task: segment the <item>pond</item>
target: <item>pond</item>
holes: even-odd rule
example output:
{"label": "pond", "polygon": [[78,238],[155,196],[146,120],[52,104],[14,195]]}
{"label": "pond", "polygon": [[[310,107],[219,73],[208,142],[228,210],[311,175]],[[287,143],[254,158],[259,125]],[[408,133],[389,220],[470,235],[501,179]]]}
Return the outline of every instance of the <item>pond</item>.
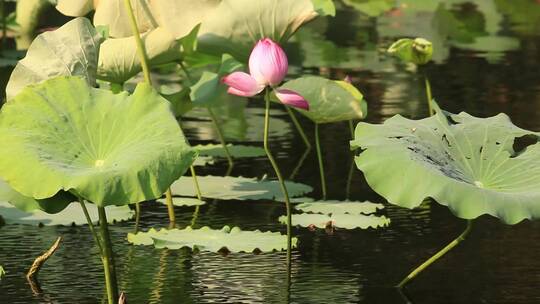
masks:
{"label": "pond", "polygon": [[[368,105],[366,123],[380,123],[397,114],[414,119],[427,117],[423,75],[429,75],[433,94],[441,108],[453,113],[465,112],[478,117],[488,117],[503,112],[520,128],[540,131],[540,4],[534,0],[432,1],[366,1],[336,0],[336,17],[321,17],[302,27],[284,47],[290,62],[288,78],[309,74],[335,79],[351,78],[352,84],[361,91]],[[125,236],[136,228],[134,219],[110,225],[116,259],[119,289],[127,294],[129,303],[408,303],[394,286],[417,265],[431,256],[464,230],[467,222],[454,216],[447,207],[428,201],[412,210],[390,204],[369,187],[362,173],[354,165],[349,143],[351,139],[349,123],[321,124],[319,129],[329,200],[372,201],[385,206],[376,213],[391,220],[389,224],[375,229],[311,229],[293,226],[293,233],[298,239],[298,247],[292,251],[291,281],[287,281],[286,252],[244,253],[217,253],[184,249],[156,249],[151,246],[132,246]],[[510,227],[492,216],[478,217],[469,238],[409,284],[405,293],[412,303],[540,303],[540,260],[535,258],[540,249],[540,223],[526,220]],[[44,226],[9,224],[0,227],[0,264],[7,270],[0,282],[0,303],[87,303],[106,302],[103,272],[98,249],[87,226]],[[175,207],[177,227],[195,226],[219,229],[226,225],[244,230],[287,231],[277,218],[286,214],[285,204],[267,199],[223,199],[211,197],[200,207]],[[312,149],[304,156],[306,148],[283,106],[275,103],[271,106],[270,145],[285,176],[314,189],[306,197],[320,199],[322,195],[316,150]],[[262,97],[258,96],[217,107],[227,141],[236,145],[262,146],[265,104]],[[433,61],[423,67],[404,63],[385,53],[388,46],[401,37],[423,37],[433,42]],[[206,110],[194,109],[182,118],[181,125],[191,144],[220,144]],[[272,166],[264,155],[236,159],[231,176],[274,179]],[[153,201],[143,202],[139,227],[141,231],[168,225],[167,206]],[[38,274],[41,292],[34,293],[24,276],[34,259],[49,247],[59,235],[64,241]],[[228,166],[226,158],[218,158],[196,167],[204,194],[204,176],[225,176]],[[52,9],[40,23],[44,27],[61,25],[68,19]],[[0,84],[4,89],[14,65],[4,64],[0,69]],[[297,115],[306,133],[312,138],[316,126],[307,118]],[[174,86],[175,78],[159,76],[159,84]],[[16,43],[10,39],[7,44],[13,49]],[[208,183],[209,187],[220,187],[219,183]]]}

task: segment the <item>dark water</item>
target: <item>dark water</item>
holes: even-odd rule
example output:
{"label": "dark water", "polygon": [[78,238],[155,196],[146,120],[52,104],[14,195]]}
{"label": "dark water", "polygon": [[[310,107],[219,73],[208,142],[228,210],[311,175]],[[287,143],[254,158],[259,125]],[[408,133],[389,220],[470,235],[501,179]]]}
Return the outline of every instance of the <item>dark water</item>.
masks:
{"label": "dark water", "polygon": [[[426,73],[431,80],[434,96],[443,108],[453,112],[465,111],[476,116],[485,117],[506,112],[519,127],[540,131],[540,4],[534,1],[486,0],[473,3],[461,1],[398,1],[399,8],[371,17],[356,9],[339,4],[337,19],[320,19],[304,28],[287,48],[291,58],[293,74],[308,73],[340,78],[350,75],[369,103],[368,122],[378,123],[395,114],[418,118],[427,115],[421,76]],[[126,233],[133,231],[133,221],[112,226],[121,291],[126,292],[131,303],[406,303],[393,287],[408,272],[460,233],[465,227],[465,222],[452,215],[448,209],[435,203],[427,204],[414,211],[389,205],[367,186],[360,172],[355,169],[349,199],[384,203],[388,207],[381,213],[393,220],[389,227],[377,230],[336,230],[332,235],[320,230],[295,229],[294,233],[299,239],[299,248],[293,252],[292,281],[290,291],[286,285],[285,253],[243,254],[192,253],[187,250],[163,250],[130,246],[125,239]],[[540,303],[540,265],[540,223],[527,221],[514,226],[507,226],[490,217],[482,217],[475,221],[472,233],[468,239],[411,283],[407,289],[411,302],[416,303]],[[10,225],[0,227],[0,261],[8,273],[0,283],[0,303],[95,303],[103,300],[102,267],[87,227],[37,227]],[[226,224],[248,229],[285,231],[276,219],[285,212],[282,204],[269,201],[214,201],[201,207],[197,225],[219,228]],[[351,156],[348,148],[349,130],[346,123],[321,126],[321,132],[330,199],[345,199]],[[251,100],[246,104],[232,104],[226,110],[226,132],[230,141],[260,145],[263,117],[261,100]],[[272,147],[286,176],[293,171],[304,151],[304,146],[284,110],[276,105],[272,119]],[[383,51],[394,39],[403,36],[424,36],[435,43],[435,62],[419,70],[388,57]],[[34,296],[23,275],[35,257],[51,244],[57,236],[64,236],[64,243],[39,274],[43,294]],[[215,137],[209,119],[195,112],[182,122],[193,143],[206,143]],[[272,169],[264,158],[253,160],[238,159],[232,175],[253,177],[272,176]],[[311,151],[294,180],[315,187],[311,197],[320,198],[318,167],[315,153]],[[167,225],[166,207],[151,202],[143,204],[142,229]],[[198,170],[200,175],[223,175],[226,169],[226,162],[221,161]],[[189,225],[194,208],[176,208],[180,228]],[[313,126],[307,119],[300,119],[308,134],[313,134]],[[1,68],[0,80],[5,84],[11,68]]]}

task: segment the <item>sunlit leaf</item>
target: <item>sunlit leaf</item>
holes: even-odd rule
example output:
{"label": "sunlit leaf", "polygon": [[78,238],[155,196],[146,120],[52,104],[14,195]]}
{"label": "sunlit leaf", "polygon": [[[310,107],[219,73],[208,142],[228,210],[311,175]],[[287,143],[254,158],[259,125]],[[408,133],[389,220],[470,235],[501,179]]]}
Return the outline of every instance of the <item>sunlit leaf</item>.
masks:
{"label": "sunlit leaf", "polygon": [[13,99],[2,107],[0,118],[0,142],[10,144],[0,145],[0,176],[22,195],[39,199],[50,198],[61,190],[67,190],[101,206],[127,204],[161,197],[170,184],[184,173],[194,160],[196,153],[188,145],[167,101],[161,97],[148,84],[140,84],[131,96],[126,93],[114,94],[108,90],[91,88],[83,79],[76,77],[58,77],[24,89]]}
{"label": "sunlit leaf", "polygon": [[[224,200],[272,200],[283,201],[283,195],[278,182],[274,180],[258,180],[254,178],[237,177],[203,176],[199,176],[198,180],[202,193],[203,197]],[[174,195],[185,196],[196,196],[192,178],[190,177],[182,177],[172,184],[171,188]],[[296,197],[301,196],[312,191],[311,187],[306,185],[287,181],[286,184],[290,197]]]}
{"label": "sunlit leaf", "polygon": [[[358,228],[363,229],[384,227],[390,224],[390,220],[384,216],[368,215],[335,214],[331,215],[303,213],[304,214],[292,214],[292,225],[304,227],[331,228],[354,229]],[[282,216],[278,218],[281,224],[287,224],[286,216]]]}
{"label": "sunlit leaf", "polygon": [[[228,149],[233,158],[237,158],[258,157],[266,156],[266,153],[262,147],[241,145],[234,144],[227,144]],[[222,145],[214,144],[207,144],[205,145],[199,145],[192,147],[199,152],[199,156],[203,156],[218,157],[225,158],[226,156],[225,150]]]}
{"label": "sunlit leaf", "polygon": [[[87,221],[85,217],[81,206],[77,203],[71,204],[61,212],[54,214],[49,214],[40,210],[35,210],[27,212],[18,209],[6,202],[0,202],[0,216],[2,216],[7,224],[41,225],[50,226],[61,225],[65,226],[76,225],[86,225]],[[105,208],[107,215],[107,219],[109,223],[129,220],[133,217],[134,213],[128,206],[110,206]],[[98,223],[98,213],[96,205],[92,204],[86,204],[90,217],[94,223]]]}
{"label": "sunlit leaf", "polygon": [[[225,226],[220,230],[216,230],[206,227],[195,229],[188,227],[184,229],[159,230],[151,229],[147,232],[140,232],[136,234],[128,234],[128,241],[135,245],[153,245],[157,248],[161,248],[178,249],[186,247],[203,251],[217,252],[225,249],[230,252],[252,252],[257,251],[264,252],[268,252],[285,250],[287,246],[287,237],[278,232],[244,231],[237,227],[231,228]],[[297,239],[293,238],[293,246],[296,247]]]}
{"label": "sunlit leaf", "polygon": [[376,211],[384,208],[383,204],[379,204],[368,202],[333,201],[313,201],[315,202],[303,203],[295,206],[295,209],[300,210],[307,213],[316,213],[329,215],[332,214],[349,214],[354,215],[375,213]]}
{"label": "sunlit leaf", "polygon": [[78,17],[84,16],[94,9],[94,0],[56,0],[56,9],[63,14],[67,16]]}
{"label": "sunlit leaf", "polygon": [[298,111],[316,123],[330,123],[340,121],[365,118],[367,114],[367,104],[362,95],[353,85],[344,81],[331,80],[317,76],[305,76],[286,82],[281,88],[293,90],[303,96],[309,103],[310,107],[309,111],[299,110]]}
{"label": "sunlit leaf", "polygon": [[91,87],[96,85],[96,72],[100,47],[101,38],[89,21],[85,18],[76,18],[54,31],[46,32],[39,35],[32,43],[25,58],[18,63],[10,77],[6,90],[8,100],[12,98],[17,94],[25,87],[30,84],[35,84],[57,76],[69,76],[73,75],[83,77]]}
{"label": "sunlit leaf", "polygon": [[405,62],[409,62],[417,64],[425,64],[431,60],[433,52],[433,46],[431,42],[423,38],[417,38],[413,39],[403,38],[393,43],[388,49],[388,53],[396,56]]}
{"label": "sunlit leaf", "polygon": [[[195,198],[181,197],[173,197],[173,204],[174,206],[183,207],[200,206],[205,204],[206,202]],[[156,200],[156,201],[163,204],[167,204],[165,199],[160,199]]]}
{"label": "sunlit leaf", "polygon": [[443,111],[434,103],[437,114],[429,118],[418,120],[410,120],[397,115],[380,125],[361,123],[357,126],[351,147],[363,149],[356,161],[358,168],[362,170],[369,185],[391,203],[410,208],[418,207],[426,198],[432,198],[442,205],[448,206],[453,213],[462,218],[472,219],[484,214],[490,214],[509,224],[514,224],[524,219],[540,219],[540,147],[538,133],[522,129],[512,124],[508,117],[503,114],[488,118],[478,118],[465,113],[455,115]]}
{"label": "sunlit leaf", "polygon": [[[99,0],[96,4],[96,10],[94,16],[94,25],[98,26],[103,25],[108,26],[110,36],[114,38],[120,38],[133,36],[133,32],[131,28],[129,17],[123,0]],[[157,28],[158,24],[151,9],[151,5],[148,0],[131,0],[131,5],[136,19],[139,32],[142,33]]]}
{"label": "sunlit leaf", "polygon": [[5,272],[4,268],[0,265],[0,280],[5,276]]}

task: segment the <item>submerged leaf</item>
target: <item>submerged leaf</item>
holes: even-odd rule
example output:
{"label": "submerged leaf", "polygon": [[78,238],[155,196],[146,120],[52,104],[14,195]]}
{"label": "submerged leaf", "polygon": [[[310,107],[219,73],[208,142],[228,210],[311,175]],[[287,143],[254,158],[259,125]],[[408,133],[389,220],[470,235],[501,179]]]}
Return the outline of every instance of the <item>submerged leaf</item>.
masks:
{"label": "submerged leaf", "polygon": [[[254,178],[236,177],[204,176],[199,176],[198,181],[203,193],[203,197],[224,200],[272,200],[283,201],[283,196],[278,181],[258,180]],[[192,178],[190,177],[182,177],[171,185],[171,190],[174,195],[189,196],[196,196]],[[311,187],[303,184],[287,181],[286,184],[290,197],[296,197],[301,196],[312,191]]]}
{"label": "submerged leaf", "polygon": [[385,208],[382,204],[377,204],[369,202],[330,201],[314,201],[316,202],[303,203],[295,206],[295,209],[300,210],[307,213],[317,213],[330,215],[331,214],[349,214],[354,215],[365,214],[369,214],[377,212],[377,210]]}
{"label": "submerged leaf", "polygon": [[37,36],[28,50],[26,57],[19,62],[12,73],[6,88],[7,99],[10,100],[25,87],[31,84],[36,84],[57,76],[80,76],[84,78],[90,86],[95,86],[96,82],[96,73],[101,40],[102,39],[91,24],[89,20],[85,18],[77,18],[65,24],[57,30],[43,33]]}
{"label": "submerged leaf", "polygon": [[[76,225],[86,225],[87,221],[84,215],[82,207],[78,204],[71,204],[61,212],[56,214],[49,214],[40,210],[35,210],[27,212],[18,209],[6,202],[0,202],[0,214],[8,224],[41,225],[50,226],[61,225],[65,226]],[[130,220],[133,217],[134,213],[128,206],[110,206],[105,208],[108,222],[111,223]],[[98,213],[96,205],[92,204],[86,204],[90,217],[94,223],[98,223]]]}
{"label": "submerged leaf", "polygon": [[353,85],[344,81],[339,81],[331,80],[318,76],[305,76],[287,82],[279,88],[295,91],[304,97],[309,103],[310,109],[307,111],[296,109],[302,114],[311,120],[316,123],[329,123],[348,120],[365,118],[367,114],[367,104],[362,95]]}
{"label": "submerged leaf", "polygon": [[110,91],[92,88],[83,80],[77,77],[59,77],[47,81],[40,85],[27,87],[11,101],[2,107],[0,117],[0,142],[10,144],[0,145],[0,176],[9,182],[10,186],[25,196],[41,199],[50,198],[61,190],[69,191],[101,206],[133,203],[160,197],[174,180],[178,179],[192,163],[197,154],[188,145],[167,101],[147,84],[140,84],[131,96],[126,93],[114,94]]}
{"label": "submerged leaf", "polygon": [[[266,153],[263,148],[255,146],[251,146],[231,144],[227,144],[228,149],[233,158],[237,158],[258,157],[266,156]],[[198,151],[200,156],[220,157],[225,158],[226,156],[225,150],[222,145],[214,144],[208,144],[204,145],[199,145],[192,147]]]}
{"label": "submerged leaf", "polygon": [[472,219],[484,214],[489,214],[499,218],[509,224],[514,224],[524,219],[540,219],[540,146],[538,133],[522,129],[512,124],[508,116],[501,114],[488,118],[477,118],[466,113],[452,114],[443,111],[433,102],[437,115],[420,120],[410,120],[397,115],[380,125],[361,123],[357,126],[351,147],[363,149],[356,161],[358,168],[362,170],[369,185],[391,203],[404,207],[413,208],[419,206],[426,198],[431,197],[439,203],[448,206],[453,213],[462,218]]}
{"label": "submerged leaf", "polygon": [[[278,232],[244,231],[237,227],[230,229],[227,225],[220,230],[216,230],[206,227],[195,229],[188,227],[184,229],[159,230],[151,229],[147,232],[140,232],[136,234],[128,234],[128,241],[135,245],[153,245],[157,248],[179,249],[185,247],[196,249],[203,251],[217,252],[225,249],[230,252],[253,252],[255,251],[268,252],[285,250],[287,246],[287,237]],[[293,247],[296,247],[297,239],[292,238]]]}
{"label": "submerged leaf", "polygon": [[[390,219],[384,216],[368,215],[335,214],[331,215],[332,216],[321,214],[313,214],[306,213],[302,214],[292,214],[292,224],[304,227],[331,228],[354,229],[358,228],[362,229],[373,228],[377,228],[386,226],[390,223]],[[281,216],[279,219],[280,223],[285,224],[287,221],[286,216]]]}

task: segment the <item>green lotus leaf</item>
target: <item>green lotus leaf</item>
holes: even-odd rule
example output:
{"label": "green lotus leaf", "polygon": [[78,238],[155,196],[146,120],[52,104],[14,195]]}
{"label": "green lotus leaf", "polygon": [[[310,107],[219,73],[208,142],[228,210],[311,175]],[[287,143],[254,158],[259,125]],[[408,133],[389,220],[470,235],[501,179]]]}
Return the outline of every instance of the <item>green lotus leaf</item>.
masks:
{"label": "green lotus leaf", "polygon": [[39,200],[29,197],[24,196],[13,189],[4,181],[0,179],[0,201],[8,202],[20,210],[25,211],[41,210],[51,214],[57,213],[63,210],[72,202],[77,201],[77,198],[68,192],[61,191],[54,196],[50,198]]}
{"label": "green lotus leaf", "polygon": [[[235,158],[261,157],[266,156],[266,153],[263,148],[255,146],[251,146],[232,144],[227,144],[227,147],[232,157]],[[205,156],[226,158],[225,150],[222,145],[214,144],[208,144],[204,145],[199,145],[192,147],[198,151],[200,156]]]}
{"label": "green lotus leaf", "polygon": [[403,38],[405,39],[400,39],[392,44],[388,49],[388,53],[392,54],[396,56],[402,60],[406,62],[410,62],[421,65],[425,64],[431,60],[433,53],[433,46],[431,42],[423,38],[417,38],[413,39]]}
{"label": "green lotus leaf", "polygon": [[[128,14],[123,1],[113,0],[99,0],[97,3],[93,21],[95,26],[108,26],[110,37],[117,38],[128,37],[133,35]],[[158,24],[151,9],[150,1],[146,0],[131,0],[132,8],[134,14],[137,21],[137,25],[140,33],[141,33],[157,28]]]}
{"label": "green lotus leaf", "polygon": [[[198,181],[203,193],[203,197],[224,200],[270,200],[283,201],[283,196],[278,181],[258,180],[254,178],[237,177],[203,176],[199,176]],[[174,195],[185,196],[196,196],[194,185],[191,177],[182,177],[171,185],[171,190]],[[303,184],[286,181],[286,184],[290,197],[298,197],[303,195],[312,191],[311,187]]]}
{"label": "green lotus leaf", "polygon": [[87,15],[91,11],[95,9],[94,4],[94,0],[56,0],[56,9],[63,14],[67,16],[77,17],[81,17]]}
{"label": "green lotus leaf", "polygon": [[65,24],[57,30],[43,33],[37,36],[28,50],[26,57],[19,62],[12,73],[6,88],[6,93],[9,100],[19,93],[22,89],[30,84],[36,84],[57,76],[80,76],[84,78],[90,86],[95,86],[96,82],[96,72],[98,61],[98,55],[100,50],[101,38],[87,18],[77,18]]}
{"label": "green lotus leaf", "polygon": [[[157,248],[161,248],[178,249],[186,247],[203,251],[217,252],[225,249],[230,252],[250,252],[259,251],[264,252],[281,251],[286,249],[287,245],[287,237],[278,232],[244,231],[237,227],[231,228],[226,226],[219,230],[216,230],[206,227],[195,229],[188,227],[184,229],[163,229],[159,230],[151,229],[147,232],[140,232],[136,234],[128,234],[128,241],[135,245],[153,245]],[[293,247],[296,247],[297,239],[292,238]]]}
{"label": "green lotus leaf", "polygon": [[353,85],[344,81],[339,81],[331,80],[318,76],[305,76],[286,82],[281,88],[293,90],[303,96],[309,103],[310,107],[309,111],[297,110],[302,114],[316,123],[329,123],[354,119],[361,119],[366,117],[367,113],[367,104],[362,95]]}
{"label": "green lotus leaf", "polygon": [[[3,217],[7,224],[17,224],[41,226],[53,226],[60,225],[64,226],[77,225],[86,225],[87,222],[80,204],[71,204],[61,212],[54,214],[50,214],[40,210],[27,211],[23,211],[5,202],[0,202],[0,215]],[[130,220],[134,216],[134,212],[127,206],[112,206],[105,208],[108,222],[111,223]],[[98,223],[98,211],[96,205],[92,204],[86,204],[90,217],[94,223]]]}
{"label": "green lotus leaf", "polygon": [[[206,203],[205,201],[196,199],[197,198],[179,197],[173,197],[173,204],[174,206],[183,207],[188,207],[205,205]],[[157,202],[167,205],[166,199],[158,199]]]}
{"label": "green lotus leaf", "polygon": [[204,71],[198,81],[190,87],[190,98],[193,103],[197,105],[207,106],[219,102],[219,96],[226,93],[226,87],[221,82],[221,78],[226,75],[242,68],[244,66],[229,54],[222,54],[221,64],[217,72]]}
{"label": "green lotus leaf", "polygon": [[[105,40],[101,46],[99,55],[98,74],[99,79],[116,83],[122,83],[140,72],[142,69],[134,36],[122,38],[112,38]],[[142,39],[146,48],[148,59],[151,66],[167,63],[181,59],[182,55],[182,44],[180,40],[176,40],[168,31],[161,27],[159,27],[142,35]]]}
{"label": "green lotus leaf", "polygon": [[[363,173],[369,185],[392,204],[410,208],[418,207],[426,198],[431,197],[439,203],[448,206],[453,213],[461,218],[472,219],[484,214],[490,214],[509,224],[514,224],[524,219],[536,219],[540,217],[540,147],[538,133],[522,129],[513,125],[508,117],[503,114],[488,118],[477,118],[466,113],[452,114],[442,111],[434,101],[433,106],[436,110],[436,115],[422,120],[410,120],[397,115],[380,125],[361,123],[357,126],[354,139],[351,143],[352,148],[361,148],[362,152],[356,158],[356,164]],[[534,143],[524,148],[524,137]]]}
{"label": "green lotus leaf", "polygon": [[332,214],[352,214],[350,215],[368,214],[375,213],[377,210],[385,208],[382,204],[378,204],[369,202],[332,201],[313,201],[315,202],[303,203],[295,206],[295,209],[300,210],[307,213],[316,213],[329,215]]}
{"label": "green lotus leaf", "polygon": [[5,272],[4,268],[0,265],[0,279],[5,276]]}
{"label": "green lotus leaf", "polygon": [[[315,214],[306,213],[302,214],[292,214],[292,224],[296,226],[307,227],[315,227],[323,229],[330,227],[346,229],[354,229],[358,228],[363,229],[384,227],[390,224],[390,219],[384,216],[368,215],[334,214],[330,216],[323,214]],[[283,224],[287,223],[286,215],[279,217],[279,222]]]}
{"label": "green lotus leaf", "polygon": [[24,89],[10,102],[3,106],[0,113],[0,142],[9,143],[0,147],[0,176],[22,195],[39,199],[50,198],[62,190],[71,192],[101,206],[128,204],[161,197],[170,184],[181,176],[195,159],[196,152],[189,147],[167,101],[147,84],[140,84],[131,96],[126,93],[113,94],[110,90],[90,88],[84,79],[77,77],[58,77]]}

